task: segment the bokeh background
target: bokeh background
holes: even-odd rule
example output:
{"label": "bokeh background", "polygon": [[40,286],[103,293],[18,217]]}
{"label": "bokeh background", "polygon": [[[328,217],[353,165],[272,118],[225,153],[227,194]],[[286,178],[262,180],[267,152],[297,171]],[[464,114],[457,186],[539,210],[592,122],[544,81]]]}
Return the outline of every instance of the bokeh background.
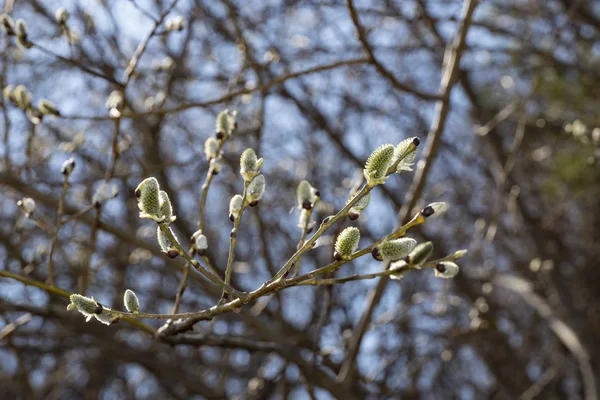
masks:
{"label": "bokeh background", "polygon": [[[366,399],[596,399],[600,380],[600,98],[600,3],[590,0],[361,0],[198,1],[92,0],[78,1],[4,0],[2,12],[27,21],[32,48],[25,49],[3,31],[0,37],[0,86],[25,84],[36,102],[47,98],[58,106],[61,117],[45,116],[40,123],[3,97],[0,104],[0,297],[0,397],[6,399],[280,399],[329,398]],[[202,144],[214,131],[216,113],[226,108],[238,110],[238,132],[225,146],[223,169],[211,186],[205,211],[209,258],[220,271],[226,263],[231,225],[227,208],[230,197],[244,188],[238,173],[239,153],[250,146],[263,158],[268,190],[261,204],[244,215],[236,253],[234,286],[251,291],[275,273],[294,252],[300,237],[295,187],[304,178],[321,190],[322,201],[316,211],[317,222],[343,207],[349,192],[361,183],[363,163],[376,146],[420,136],[419,164],[374,190],[370,205],[358,221],[338,223],[302,260],[303,273],[331,262],[334,235],[352,223],[362,231],[361,248],[374,242],[430,201],[446,201],[450,207],[446,214],[409,233],[410,237],[434,242],[436,258],[464,248],[470,251],[460,262],[461,273],[452,280],[435,279],[430,270],[416,271],[400,281],[378,279],[331,286],[290,288],[231,313],[195,325],[193,342],[166,343],[124,321],[108,327],[66,311],[68,299],[10,278],[7,273],[44,283],[52,247],[55,285],[69,293],[82,291],[108,306],[121,309],[124,289],[135,290],[145,312],[170,313],[185,265],[182,259],[169,260],[159,250],[152,221],[139,219],[133,190],[144,177],[155,176],[171,197],[177,218],[173,227],[186,247],[197,225],[201,190],[208,166]],[[221,293],[193,271],[179,309],[185,312],[211,307]],[[65,223],[52,242],[63,183],[61,164],[71,156],[76,162],[64,202]],[[344,265],[334,276],[380,271],[383,265],[367,256]],[[125,106],[120,118],[111,118],[105,104],[110,92],[125,87]],[[94,194],[105,181],[119,192],[98,209],[91,207]],[[23,196],[36,200],[34,219],[26,218],[16,205]],[[55,11],[62,6],[70,13],[65,29],[55,22]],[[126,70],[135,54],[141,55],[133,70]],[[163,322],[145,320],[155,330]]]}

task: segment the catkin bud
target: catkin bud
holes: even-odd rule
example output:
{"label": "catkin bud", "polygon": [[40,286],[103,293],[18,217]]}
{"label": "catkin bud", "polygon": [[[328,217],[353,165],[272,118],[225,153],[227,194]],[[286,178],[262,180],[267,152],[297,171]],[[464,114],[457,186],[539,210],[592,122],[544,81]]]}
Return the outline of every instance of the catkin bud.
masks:
{"label": "catkin bud", "polygon": [[12,85],[8,85],[4,87],[2,91],[3,98],[8,101],[9,100],[12,102],[16,103],[15,96],[14,98],[14,93],[15,87]]}
{"label": "catkin bud", "polygon": [[400,238],[398,239],[390,240],[382,242],[381,244],[373,249],[372,254],[374,258],[380,261],[396,261],[405,257],[417,246],[417,241],[411,238]]}
{"label": "catkin bud", "polygon": [[16,22],[16,32],[18,36],[26,36],[28,35],[28,31],[27,24],[23,19],[18,19]]}
{"label": "catkin bud", "polygon": [[216,120],[216,137],[219,139],[223,139],[229,137],[233,133],[237,126],[236,119],[237,111],[230,111],[227,109],[218,114]]}
{"label": "catkin bud", "polygon": [[22,19],[18,19],[16,22],[16,36],[17,44],[22,47],[28,49],[32,47],[33,43],[30,42],[28,38],[28,30],[26,22]]}
{"label": "catkin bud", "polygon": [[452,278],[458,274],[460,268],[456,263],[449,261],[441,261],[440,263],[436,264],[435,269],[435,277],[447,279]]}
{"label": "catkin bud", "polygon": [[55,13],[55,20],[58,25],[65,25],[69,17],[69,15],[68,11],[64,8],[59,8]]}
{"label": "catkin bud", "polygon": [[73,171],[76,165],[75,161],[73,158],[70,158],[62,163],[61,172],[64,176],[69,176]]}
{"label": "catkin bud", "polygon": [[[106,308],[104,308],[100,314],[94,314],[93,316],[100,322],[106,325],[110,325],[115,322],[119,319],[118,315],[113,313],[110,309]],[[89,321],[89,316],[88,319]]]}
{"label": "catkin bud", "polygon": [[301,209],[309,210],[313,208],[318,198],[318,191],[306,180],[302,180],[298,185],[297,190],[297,194],[298,208]]}
{"label": "catkin bud", "polygon": [[315,222],[312,218],[312,214],[309,210],[305,209],[302,209],[299,218],[297,227],[301,229],[305,229],[308,231],[312,230],[315,224]]}
{"label": "catkin bud", "polygon": [[217,157],[219,149],[219,144],[217,140],[213,137],[210,137],[205,141],[204,146],[204,151],[207,158],[207,159],[211,160]]}
{"label": "catkin bud", "polygon": [[185,21],[182,16],[177,16],[167,20],[165,23],[165,31],[169,32],[176,31],[180,31],[184,29],[185,27]]}
{"label": "catkin bud", "polygon": [[136,295],[132,290],[128,289],[127,289],[124,294],[124,298],[123,300],[125,307],[127,311],[132,313],[135,314],[139,313],[139,301]]}
{"label": "catkin bud", "polygon": [[241,195],[237,194],[235,195],[234,195],[230,201],[229,208],[229,217],[232,222],[237,218],[242,208],[243,204],[243,198]]}
{"label": "catkin bud", "polygon": [[45,99],[43,99],[38,102],[38,108],[42,114],[47,115],[60,116],[60,113],[58,109],[55,104]]}
{"label": "catkin bud", "polygon": [[367,161],[363,172],[368,184],[372,186],[384,183],[386,176],[387,170],[393,159],[394,153],[394,146],[390,144],[386,144],[379,147],[370,155]]}
{"label": "catkin bud", "polygon": [[191,241],[193,247],[199,255],[204,255],[205,252],[208,247],[207,237],[203,234],[201,230],[197,230],[192,236],[190,241]]}
{"label": "catkin bud", "polygon": [[105,104],[105,107],[109,109],[116,109],[118,110],[122,108],[124,101],[123,97],[123,93],[119,90],[115,90],[110,93],[110,94]]}
{"label": "catkin bud", "polygon": [[160,191],[160,209],[158,213],[158,218],[162,221],[166,223],[170,223],[176,220],[176,216],[173,215],[172,205],[168,195],[165,191]]}
{"label": "catkin bud", "polygon": [[[350,220],[354,220],[358,219],[363,210],[367,207],[370,201],[370,192],[363,196],[352,206],[348,212],[348,216]],[[359,192],[356,192],[350,196],[347,203],[351,202],[356,196]]]}
{"label": "catkin bud", "polygon": [[420,212],[421,215],[426,218],[430,217],[433,215],[437,216],[443,214],[448,208],[447,204],[443,202],[434,202],[423,208]]}
{"label": "catkin bud", "polygon": [[42,112],[36,108],[32,107],[28,107],[25,111],[25,114],[27,118],[32,124],[36,125],[40,123],[43,116]]}
{"label": "catkin bud", "polygon": [[417,266],[422,264],[426,262],[431,255],[433,251],[433,246],[432,242],[426,242],[418,245],[409,253],[405,260],[408,264]]}
{"label": "catkin bud", "polygon": [[158,214],[161,206],[160,201],[160,190],[158,182],[153,176],[142,181],[135,190],[135,194],[138,199],[138,206],[140,210],[140,218],[149,218],[159,220]]}
{"label": "catkin bud", "polygon": [[[167,235],[162,231],[161,226],[157,227],[157,239],[162,251],[167,254],[171,251],[174,250],[178,253],[176,249],[174,248],[174,244],[171,240],[168,235]],[[176,240],[177,240],[174,233],[171,229],[172,228],[167,228]],[[169,254],[169,257],[173,258],[175,257],[172,257]]]}
{"label": "catkin bud", "polygon": [[404,140],[397,145],[394,150],[394,156],[392,164],[401,158],[396,168],[396,172],[407,171],[412,171],[412,167],[417,154],[417,148],[420,143],[420,139],[416,137],[412,137]]}
{"label": "catkin bud", "polygon": [[31,105],[31,94],[27,88],[23,85],[19,85],[15,87],[15,88],[12,94],[15,103],[18,107],[22,109],[28,109]]}
{"label": "catkin bud", "polygon": [[453,257],[456,259],[458,259],[462,257],[467,254],[468,250],[466,249],[460,249],[462,250],[458,250],[453,253]]}
{"label": "catkin bud", "polygon": [[28,216],[34,212],[36,208],[36,203],[34,202],[36,201],[31,198],[25,197],[20,200],[17,203],[18,206],[25,215],[26,216]]}
{"label": "catkin bud", "polygon": [[217,158],[214,158],[210,160],[209,169],[210,170],[212,175],[218,175],[218,174],[221,170],[222,167]]}
{"label": "catkin bud", "polygon": [[256,206],[261,199],[265,191],[265,180],[264,175],[260,174],[255,177],[252,180],[248,185],[246,193],[247,199],[247,203],[251,206]]}
{"label": "catkin bud", "polygon": [[14,23],[11,17],[7,14],[3,13],[4,14],[0,14],[0,24],[6,32],[8,36],[14,36],[15,34]]}
{"label": "catkin bud", "polygon": [[262,158],[258,159],[256,154],[254,150],[248,147],[241,155],[240,160],[240,173],[246,182],[252,181],[253,178],[259,174],[259,170],[263,162]]}
{"label": "catkin bud", "polygon": [[115,198],[118,194],[118,186],[115,184],[111,185],[107,182],[102,182],[98,187],[94,194],[92,198],[92,202],[96,207],[100,207],[101,204],[106,201]]}
{"label": "catkin bud", "polygon": [[354,227],[348,227],[339,234],[335,244],[334,259],[337,261],[348,260],[353,253],[357,250],[360,238],[360,232],[358,228]]}
{"label": "catkin bud", "polygon": [[93,298],[89,298],[78,294],[72,294],[70,297],[71,304],[82,314],[87,317],[90,317],[96,314],[100,314],[103,310],[103,306],[95,301]]}

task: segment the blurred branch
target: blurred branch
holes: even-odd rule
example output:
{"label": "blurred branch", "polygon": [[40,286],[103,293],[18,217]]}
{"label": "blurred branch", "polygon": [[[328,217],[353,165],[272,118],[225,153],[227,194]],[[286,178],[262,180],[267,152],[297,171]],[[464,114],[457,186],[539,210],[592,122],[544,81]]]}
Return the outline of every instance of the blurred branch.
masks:
{"label": "blurred branch", "polygon": [[[411,187],[407,196],[407,201],[400,211],[400,221],[406,221],[411,214],[419,198],[436,155],[437,151],[444,129],[450,106],[450,95],[455,82],[462,54],[465,47],[467,33],[471,23],[477,0],[464,0],[461,19],[457,32],[452,42],[446,49],[443,62],[444,69],[440,86],[441,100],[436,103],[436,114],[431,127],[423,154],[423,160],[418,162]],[[351,382],[354,373],[356,360],[364,335],[368,328],[372,315],[382,296],[389,281],[385,276],[378,283],[376,288],[369,292],[366,299],[367,305],[353,333],[348,346],[348,350],[338,376],[340,382],[347,384]],[[386,268],[390,268],[388,263]]]}
{"label": "blurred branch", "polygon": [[492,279],[493,284],[507,289],[517,294],[545,320],[552,331],[557,337],[569,350],[578,361],[580,367],[584,389],[585,399],[590,400],[598,399],[598,394],[596,386],[595,376],[590,359],[590,355],[581,342],[575,330],[569,326],[561,319],[554,315],[553,308],[541,297],[534,293],[531,283],[521,278],[504,274],[498,274]]}
{"label": "blurred branch", "polygon": [[364,30],[360,23],[359,17],[354,5],[353,0],[347,0],[347,6],[353,23],[355,27],[360,41],[368,55],[370,63],[372,63],[380,74],[390,81],[396,89],[409,93],[426,100],[441,100],[440,95],[425,93],[415,89],[397,80],[397,78],[389,71],[382,64],[375,56],[374,51],[369,43]]}

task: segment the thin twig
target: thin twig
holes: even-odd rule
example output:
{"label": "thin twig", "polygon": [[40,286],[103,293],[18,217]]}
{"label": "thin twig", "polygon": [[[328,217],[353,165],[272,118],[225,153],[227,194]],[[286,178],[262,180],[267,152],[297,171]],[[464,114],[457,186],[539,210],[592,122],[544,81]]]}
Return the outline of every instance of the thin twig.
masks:
{"label": "thin twig", "polygon": [[61,195],[60,195],[58,204],[57,211],[56,227],[52,234],[50,248],[49,252],[48,267],[48,273],[47,280],[48,284],[52,285],[54,284],[53,273],[53,256],[56,246],[59,231],[62,226],[62,218],[64,210],[64,203],[67,190],[69,185],[68,181],[69,177],[68,172],[64,177],[63,185]]}

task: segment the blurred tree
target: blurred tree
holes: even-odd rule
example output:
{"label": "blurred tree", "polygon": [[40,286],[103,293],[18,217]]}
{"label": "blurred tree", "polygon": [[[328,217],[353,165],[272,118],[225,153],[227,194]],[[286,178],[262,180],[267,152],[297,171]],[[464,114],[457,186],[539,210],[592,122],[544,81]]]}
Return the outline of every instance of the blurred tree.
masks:
{"label": "blurred tree", "polygon": [[[600,344],[600,212],[600,120],[598,116],[600,75],[600,7],[598,2],[561,0],[463,1],[415,0],[280,1],[120,0],[81,2],[40,0],[5,1],[0,42],[0,113],[0,222],[0,398],[333,398],[598,399]],[[213,266],[221,277],[231,262],[233,288],[251,292],[276,274],[310,235],[297,227],[296,186],[305,178],[321,192],[311,216],[318,224],[344,207],[349,194],[361,186],[363,165],[373,148],[417,135],[422,141],[414,173],[403,172],[372,191],[371,202],[356,222],[336,222],[296,264],[301,274],[331,263],[335,237],[349,224],[361,228],[361,246],[370,246],[429,203],[443,200],[451,206],[446,215],[409,232],[416,240],[434,242],[434,259],[468,247],[455,280],[437,280],[425,270],[394,281],[385,277],[342,284],[293,287],[254,300],[237,311],[206,315],[186,332],[158,331],[165,321],[136,319],[105,326],[65,310],[70,292],[91,296],[105,306],[121,309],[126,288],[138,294],[140,311],[167,314],[211,309],[221,298],[221,289],[190,268],[183,258],[168,259],[156,242],[156,224],[139,217],[134,191],[143,179],[153,175],[171,198],[177,219],[170,225],[185,246],[199,226],[207,239],[206,254],[195,258]],[[249,146],[261,157],[268,188],[259,206],[245,213],[230,257],[229,199],[244,188],[238,172],[240,153]],[[237,110],[237,131],[224,143],[220,174],[211,175],[204,142],[215,135],[215,117],[226,108]],[[382,264],[365,256],[323,277],[336,278],[382,271]]]}

